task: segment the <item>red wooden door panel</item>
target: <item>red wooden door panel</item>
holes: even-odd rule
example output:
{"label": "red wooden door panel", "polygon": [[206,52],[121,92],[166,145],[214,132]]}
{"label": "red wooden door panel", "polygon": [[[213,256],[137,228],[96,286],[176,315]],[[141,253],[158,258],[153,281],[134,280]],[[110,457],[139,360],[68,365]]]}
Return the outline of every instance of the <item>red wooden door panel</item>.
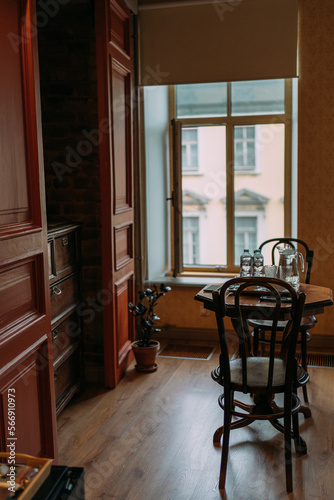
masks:
{"label": "red wooden door panel", "polygon": [[133,196],[131,112],[131,65],[130,42],[130,11],[122,0],[97,0],[96,6],[97,59],[98,77],[99,122],[109,123],[109,133],[105,134],[100,145],[102,224],[103,287],[112,291],[112,302],[104,307],[103,316],[105,368],[105,384],[109,387],[115,387],[127,367],[134,333],[133,324],[128,311],[128,302],[133,301],[134,279],[133,234]]}
{"label": "red wooden door panel", "polygon": [[[38,81],[37,41],[34,23],[35,2],[31,0],[9,0],[0,2],[0,58],[1,62],[0,83],[0,155],[1,177],[0,216],[0,447],[6,452],[9,440],[15,439],[16,451],[40,456],[57,457],[54,388],[50,352],[50,306],[48,294],[48,269],[44,185]],[[15,411],[15,429],[9,426],[8,415],[13,416],[8,410]],[[9,409],[8,396],[13,399]]]}

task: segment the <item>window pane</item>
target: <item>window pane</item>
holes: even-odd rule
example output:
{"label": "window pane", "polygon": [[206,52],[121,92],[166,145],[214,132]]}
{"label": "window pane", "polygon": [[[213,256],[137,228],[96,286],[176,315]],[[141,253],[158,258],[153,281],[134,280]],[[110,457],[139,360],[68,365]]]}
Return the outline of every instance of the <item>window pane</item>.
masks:
{"label": "window pane", "polygon": [[[284,234],[284,153],[285,143],[284,139],[285,129],[284,124],[264,124],[257,125],[256,134],[255,150],[257,167],[256,176],[250,172],[239,172],[234,176],[235,216],[235,249],[234,264],[239,266],[241,252],[247,247],[252,254],[262,241]],[[270,263],[270,247],[264,255],[265,263]]]}
{"label": "window pane", "polygon": [[184,263],[190,265],[199,263],[199,217],[183,217],[183,257]]}
{"label": "window pane", "polygon": [[253,166],[254,164],[255,166],[255,151],[254,147],[249,145],[247,148],[247,165]]}
{"label": "window pane", "polygon": [[285,106],[284,105],[285,92],[284,79],[279,79],[275,80],[252,81],[244,82],[231,82],[231,102],[232,116],[243,115],[270,114],[284,113]]}
{"label": "window pane", "polygon": [[255,127],[251,126],[247,126],[249,127],[246,127],[246,135],[247,139],[254,139],[255,137]]}
{"label": "window pane", "polygon": [[252,249],[256,247],[257,239],[257,217],[235,217],[235,264],[238,265],[240,264],[240,256],[245,249],[249,249],[252,253]]}
{"label": "window pane", "polygon": [[254,125],[250,126],[234,126],[234,166],[236,171],[250,171],[257,172],[259,169],[257,164],[256,151],[256,141],[255,139],[256,135],[255,131],[257,126]]}
{"label": "window pane", "polygon": [[197,129],[183,129],[182,132],[182,139],[185,141],[197,141]]}
{"label": "window pane", "polygon": [[235,127],[234,130],[234,139],[242,139],[243,137],[243,128],[245,127]]}
{"label": "window pane", "polygon": [[176,116],[179,118],[210,116],[226,116],[227,112],[227,83],[210,83],[208,84],[196,84],[176,85]]}
{"label": "window pane", "polygon": [[191,165],[197,165],[198,163],[198,150],[197,145],[192,144],[191,143],[190,148]]}
{"label": "window pane", "polygon": [[197,171],[199,163],[198,156],[198,128],[182,128],[182,167],[183,171]]}
{"label": "window pane", "polygon": [[[183,239],[183,266],[194,264],[206,266],[222,266],[227,264],[226,247],[227,238],[226,233],[226,126],[202,126],[197,128],[198,134],[198,171],[193,172],[182,167]],[[185,136],[182,132],[182,141]]]}

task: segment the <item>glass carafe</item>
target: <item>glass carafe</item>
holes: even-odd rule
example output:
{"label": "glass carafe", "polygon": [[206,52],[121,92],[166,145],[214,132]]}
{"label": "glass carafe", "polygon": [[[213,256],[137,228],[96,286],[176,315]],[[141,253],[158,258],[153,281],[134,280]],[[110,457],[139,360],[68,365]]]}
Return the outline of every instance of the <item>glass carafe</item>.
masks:
{"label": "glass carafe", "polygon": [[300,277],[298,267],[298,258],[301,265],[301,271],[304,272],[304,261],[302,253],[291,247],[287,245],[283,247],[277,247],[279,254],[279,278],[289,283],[293,286],[296,291],[298,291],[300,286]]}

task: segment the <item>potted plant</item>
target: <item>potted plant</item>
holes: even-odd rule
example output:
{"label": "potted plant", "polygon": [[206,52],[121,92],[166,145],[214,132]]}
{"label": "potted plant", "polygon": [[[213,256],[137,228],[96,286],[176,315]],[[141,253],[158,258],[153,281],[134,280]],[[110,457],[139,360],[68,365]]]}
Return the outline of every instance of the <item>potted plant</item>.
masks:
{"label": "potted plant", "polygon": [[160,329],[155,327],[156,324],[160,319],[155,312],[154,309],[160,297],[172,289],[168,286],[161,284],[159,290],[155,284],[152,290],[150,287],[143,291],[138,291],[139,299],[136,304],[129,303],[129,309],[136,319],[136,339],[132,344],[132,348],[137,363],[135,367],[139,371],[151,372],[157,370],[157,365],[155,361],[156,356],[160,348],[160,343],[152,339],[152,335],[160,331]]}

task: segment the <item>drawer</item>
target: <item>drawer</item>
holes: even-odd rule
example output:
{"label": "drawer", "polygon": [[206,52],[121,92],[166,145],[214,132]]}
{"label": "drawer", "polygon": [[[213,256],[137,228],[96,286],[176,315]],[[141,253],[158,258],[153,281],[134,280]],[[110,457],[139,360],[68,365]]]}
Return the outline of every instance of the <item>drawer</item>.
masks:
{"label": "drawer", "polygon": [[57,403],[63,394],[73,386],[79,382],[80,365],[80,361],[79,350],[77,349],[54,371],[55,395]]}
{"label": "drawer", "polygon": [[76,267],[78,262],[77,241],[77,231],[73,231],[54,238],[54,242],[53,243],[54,247],[53,249],[54,253],[53,260],[53,275],[58,276],[64,272]]}
{"label": "drawer", "polygon": [[53,356],[53,360],[55,363],[70,346],[74,345],[80,341],[80,332],[81,334],[79,319],[78,315],[75,313],[70,316],[64,321],[55,327],[52,331],[52,340]]}
{"label": "drawer", "polygon": [[79,303],[79,281],[78,274],[74,273],[63,280],[55,283],[50,287],[51,315],[51,321],[53,322],[61,316],[66,314]]}

